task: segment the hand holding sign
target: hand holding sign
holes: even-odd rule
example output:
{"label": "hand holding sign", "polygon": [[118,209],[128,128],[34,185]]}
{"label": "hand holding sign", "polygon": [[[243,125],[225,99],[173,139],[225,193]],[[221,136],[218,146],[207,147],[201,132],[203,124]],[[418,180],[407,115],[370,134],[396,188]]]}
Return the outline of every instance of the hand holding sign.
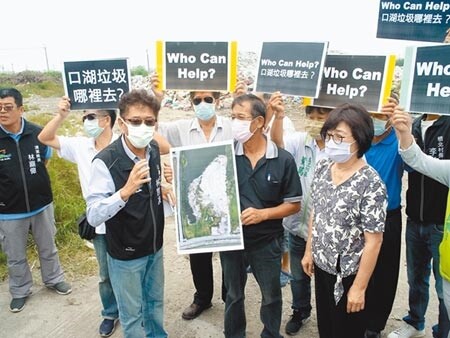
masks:
{"label": "hand holding sign", "polygon": [[63,96],[59,102],[58,105],[58,114],[64,119],[67,117],[70,111],[70,101],[69,97],[65,96]]}
{"label": "hand holding sign", "polygon": [[163,99],[165,94],[163,90],[160,89],[161,86],[158,74],[156,72],[150,75],[150,83],[151,89],[156,98],[161,102]]}

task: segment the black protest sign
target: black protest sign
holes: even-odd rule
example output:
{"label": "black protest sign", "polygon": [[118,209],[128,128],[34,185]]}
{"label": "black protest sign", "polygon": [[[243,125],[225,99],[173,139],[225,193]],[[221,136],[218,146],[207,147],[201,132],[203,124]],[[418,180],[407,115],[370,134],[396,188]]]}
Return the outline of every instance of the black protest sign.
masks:
{"label": "black protest sign", "polygon": [[343,103],[355,103],[363,105],[368,111],[379,111],[385,99],[389,96],[392,82],[395,64],[395,56],[352,55],[328,55],[325,64],[324,71],[320,93],[318,98],[314,100],[314,105],[325,107],[335,107]]}
{"label": "black protest sign", "polygon": [[450,3],[447,1],[440,1],[418,0],[413,1],[395,0],[386,1],[380,0],[378,20],[377,38],[383,38],[435,42],[444,42],[446,37],[450,38],[449,30],[450,26]]}
{"label": "black protest sign", "polygon": [[408,47],[405,53],[405,58],[401,91],[400,97],[401,99],[400,103],[408,111],[423,113],[436,113],[446,115],[450,115],[450,44],[443,44],[445,45],[421,47]]}
{"label": "black protest sign", "polygon": [[236,42],[167,42],[157,41],[157,68],[163,88],[175,90],[201,90],[228,91],[233,89],[236,81],[237,63],[237,46]]}
{"label": "black protest sign", "polygon": [[66,95],[71,99],[71,109],[75,110],[80,109],[116,109],[121,96],[130,90],[130,75],[127,59],[111,59],[107,60],[77,61],[64,62],[64,82]]}
{"label": "black protest sign", "polygon": [[278,90],[284,94],[312,97],[317,97],[320,87],[323,67],[327,51],[328,43],[324,42],[264,42],[261,51],[256,82],[256,91],[272,93]]}

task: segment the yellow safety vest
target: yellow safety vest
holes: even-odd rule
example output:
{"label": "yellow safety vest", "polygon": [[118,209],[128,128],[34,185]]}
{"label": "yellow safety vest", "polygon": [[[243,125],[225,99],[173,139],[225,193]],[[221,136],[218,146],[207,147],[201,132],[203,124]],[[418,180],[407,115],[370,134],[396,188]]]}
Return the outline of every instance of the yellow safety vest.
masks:
{"label": "yellow safety vest", "polygon": [[449,281],[450,281],[450,190],[449,192],[447,202],[446,215],[445,217],[443,238],[439,248],[440,256],[440,272],[442,277]]}

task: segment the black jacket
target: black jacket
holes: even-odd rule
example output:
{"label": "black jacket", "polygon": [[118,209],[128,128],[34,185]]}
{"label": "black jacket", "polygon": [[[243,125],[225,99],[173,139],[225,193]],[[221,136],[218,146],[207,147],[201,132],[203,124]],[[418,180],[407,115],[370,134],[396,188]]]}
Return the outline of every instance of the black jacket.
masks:
{"label": "black jacket", "polygon": [[44,156],[48,148],[36,139],[42,128],[23,119],[24,127],[18,143],[2,129],[0,127],[0,213],[5,214],[25,213],[37,210],[51,203],[53,199],[50,180],[45,164]]}
{"label": "black jacket", "polygon": [[[107,251],[114,258],[121,260],[130,260],[146,256],[157,252],[163,245],[164,216],[161,189],[161,172],[159,148],[156,142],[150,142],[151,150],[149,163],[151,180],[150,185],[145,185],[129,198],[124,208],[106,222],[106,229]],[[108,168],[113,179],[117,191],[124,186],[135,163],[128,157],[123,147],[121,138],[119,138],[94,157],[103,161]]]}
{"label": "black jacket", "polygon": [[[427,223],[444,224],[448,191],[448,187],[434,180],[415,171],[408,174],[408,189],[406,195],[406,214],[413,220]],[[450,159],[450,116],[442,116],[432,124],[427,130],[425,136],[425,140],[422,140],[421,125],[422,117],[414,120],[412,131],[415,138],[416,142],[425,153],[434,157],[442,159]]]}

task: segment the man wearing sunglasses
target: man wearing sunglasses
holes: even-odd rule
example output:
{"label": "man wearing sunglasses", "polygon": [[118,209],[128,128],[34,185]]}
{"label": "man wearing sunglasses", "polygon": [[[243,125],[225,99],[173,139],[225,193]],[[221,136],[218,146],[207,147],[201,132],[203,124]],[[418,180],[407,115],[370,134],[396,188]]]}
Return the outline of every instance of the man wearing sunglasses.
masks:
{"label": "man wearing sunglasses", "polygon": [[[216,114],[216,109],[220,102],[220,92],[204,90],[206,91],[194,91],[190,92],[190,101],[196,117],[171,122],[159,123],[159,131],[173,147],[188,146],[204,144],[214,142],[218,142],[232,139],[230,120]],[[198,254],[190,254],[190,266],[193,278],[193,282],[196,290],[194,294],[194,301],[182,312],[182,318],[186,320],[191,320],[197,317],[205,310],[212,306],[211,302],[213,295],[213,274],[212,253],[200,253]],[[159,85],[159,81],[156,75],[151,76],[151,84],[152,90],[156,97],[163,97],[162,91],[158,90]]]}
{"label": "man wearing sunglasses", "polygon": [[28,121],[23,116],[24,111],[22,94],[14,88],[0,89],[0,244],[7,257],[9,280],[9,288],[12,298],[10,305],[10,311],[15,313],[23,310],[26,300],[31,293],[32,282],[32,275],[26,257],[27,240],[30,230],[37,246],[39,255],[42,280],[46,287],[53,289],[59,294],[66,295],[72,292],[71,286],[65,281],[54,239],[56,233],[51,185],[46,166],[47,161],[51,155],[51,149],[40,142],[37,137],[42,128]]}

